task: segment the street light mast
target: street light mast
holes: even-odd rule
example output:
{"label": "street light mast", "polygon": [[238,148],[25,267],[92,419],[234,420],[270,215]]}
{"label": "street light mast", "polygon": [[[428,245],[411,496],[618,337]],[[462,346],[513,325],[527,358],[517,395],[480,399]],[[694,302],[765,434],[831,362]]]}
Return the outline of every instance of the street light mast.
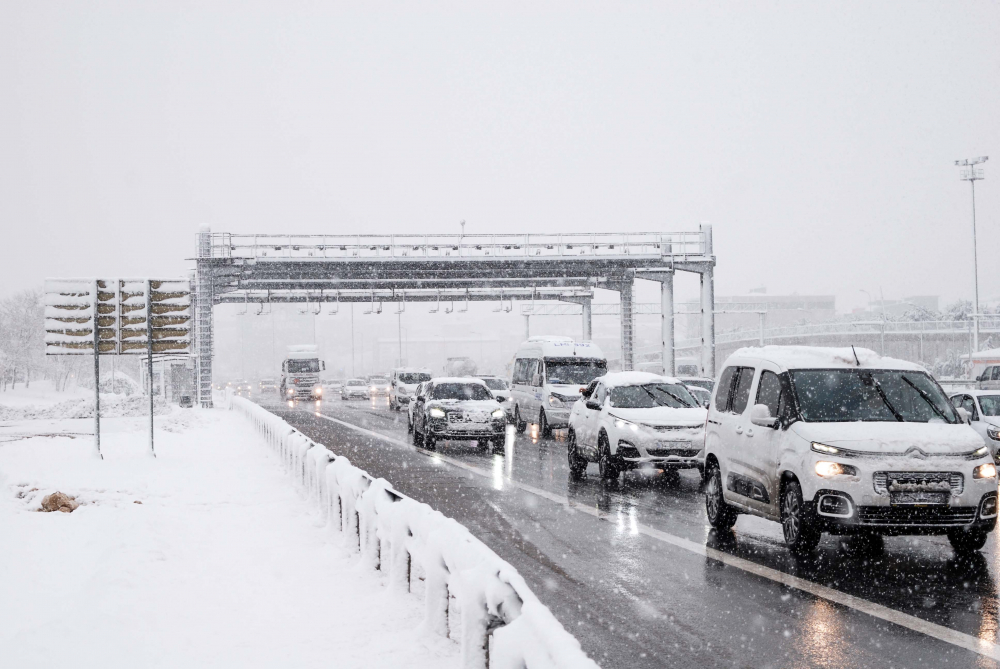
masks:
{"label": "street light mast", "polygon": [[976,235],[975,202],[975,181],[984,179],[984,170],[975,166],[988,161],[988,155],[979,157],[955,161],[955,165],[965,168],[961,171],[960,178],[970,182],[972,198],[972,231],[974,255],[974,293],[973,316],[973,343],[974,353],[979,351],[979,318],[980,314],[979,303],[978,274],[978,257]]}

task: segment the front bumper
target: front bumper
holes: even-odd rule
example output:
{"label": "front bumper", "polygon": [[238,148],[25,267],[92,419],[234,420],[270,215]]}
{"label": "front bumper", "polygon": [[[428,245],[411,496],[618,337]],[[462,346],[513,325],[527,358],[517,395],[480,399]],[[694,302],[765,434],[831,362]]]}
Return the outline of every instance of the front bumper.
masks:
{"label": "front bumper", "polygon": [[856,505],[850,495],[841,491],[826,489],[818,491],[808,506],[821,530],[834,534],[875,533],[885,535],[929,535],[944,534],[954,529],[993,531],[996,525],[997,491],[992,491],[984,493],[977,504],[905,505],[878,504]]}
{"label": "front bumper", "polygon": [[436,438],[461,440],[466,439],[489,438],[502,437],[505,433],[505,421],[501,420],[487,423],[451,423],[444,420],[430,420],[429,425],[430,433]]}

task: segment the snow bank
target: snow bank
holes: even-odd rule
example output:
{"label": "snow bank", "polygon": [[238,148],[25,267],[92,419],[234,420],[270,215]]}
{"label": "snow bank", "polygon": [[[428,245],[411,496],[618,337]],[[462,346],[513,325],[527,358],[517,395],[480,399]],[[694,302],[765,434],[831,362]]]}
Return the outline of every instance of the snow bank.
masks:
{"label": "snow bank", "polygon": [[[64,401],[53,405],[10,406],[0,403],[0,421],[51,419],[73,419],[94,417],[94,400],[90,397]],[[141,396],[101,395],[101,417],[132,417],[149,416],[149,398]],[[164,415],[171,412],[171,405],[159,398],[154,401],[154,415]]]}
{"label": "snow bank", "polygon": [[376,479],[302,435],[285,421],[248,400],[229,395],[224,404],[249,418],[268,444],[279,455],[294,484],[319,507],[323,521],[361,556],[363,563],[386,574],[390,589],[405,594],[419,587],[419,574],[423,575],[424,618],[419,631],[429,635],[454,636],[457,632],[462,650],[462,666],[471,669],[560,669],[598,667],[534,594],[517,571],[454,520],[395,491],[385,479]]}

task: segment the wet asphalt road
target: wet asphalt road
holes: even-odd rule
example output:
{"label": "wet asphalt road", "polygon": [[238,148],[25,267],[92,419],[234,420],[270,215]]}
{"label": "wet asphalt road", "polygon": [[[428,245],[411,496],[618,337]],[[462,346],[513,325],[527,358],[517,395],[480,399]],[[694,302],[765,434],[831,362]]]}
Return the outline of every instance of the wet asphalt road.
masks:
{"label": "wet asphalt road", "polygon": [[779,525],[741,515],[733,534],[720,538],[708,527],[698,472],[684,472],[677,478],[629,472],[618,485],[602,485],[592,464],[585,480],[569,480],[564,432],[556,431],[553,440],[509,431],[504,456],[478,453],[473,442],[442,442],[435,455],[411,446],[405,412],[390,412],[386,400],[323,402],[321,414],[388,437],[360,432],[316,414],[311,402],[290,408],[260,400],[310,437],[373,475],[386,478],[396,489],[457,519],[518,570],[555,615],[602,667],[915,667],[998,667],[994,660],[961,647],[813,595],[656,538],[640,528],[648,528],[763,565],[980,639],[990,648],[997,641],[996,534],[977,558],[957,561],[945,537],[886,538],[884,550],[873,554],[836,537],[825,537],[814,555],[796,559],[784,549]]}

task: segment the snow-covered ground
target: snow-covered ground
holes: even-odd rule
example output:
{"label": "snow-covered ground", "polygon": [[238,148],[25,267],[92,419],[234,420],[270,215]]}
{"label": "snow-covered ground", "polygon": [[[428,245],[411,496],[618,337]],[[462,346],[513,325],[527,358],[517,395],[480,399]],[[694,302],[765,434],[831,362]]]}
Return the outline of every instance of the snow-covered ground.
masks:
{"label": "snow-covered ground", "polygon": [[[0,646],[3,666],[146,667],[458,667],[459,646],[451,640],[416,634],[422,612],[419,598],[394,594],[332,534],[322,528],[245,419],[225,410],[176,409],[157,419],[156,459],[147,454],[147,418],[102,418],[103,462],[94,456],[90,419],[21,420],[0,422]],[[83,504],[73,513],[38,513],[42,496],[57,490],[75,496]]]}

